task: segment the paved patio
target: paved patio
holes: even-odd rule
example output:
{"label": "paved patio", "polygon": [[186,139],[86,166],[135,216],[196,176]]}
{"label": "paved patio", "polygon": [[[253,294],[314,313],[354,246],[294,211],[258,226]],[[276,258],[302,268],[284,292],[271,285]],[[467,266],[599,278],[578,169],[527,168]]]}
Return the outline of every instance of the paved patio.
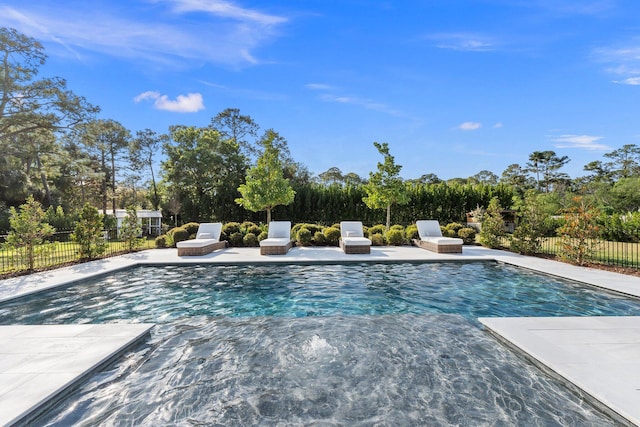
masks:
{"label": "paved patio", "polygon": [[[586,396],[593,399],[619,420],[640,425],[640,411],[637,404],[640,391],[640,318],[583,317],[579,318],[527,318],[481,319],[486,328],[499,336],[510,346],[563,379]],[[0,302],[138,265],[203,263],[226,264],[286,263],[377,262],[496,261],[578,281],[640,298],[640,278],[599,270],[577,267],[557,262],[478,247],[464,247],[463,254],[438,254],[414,247],[373,247],[370,255],[346,255],[338,248],[294,248],[286,255],[260,256],[258,248],[227,248],[203,256],[179,257],[176,249],[156,249],[62,268],[55,270],[0,281]],[[119,325],[0,326],[0,345],[6,340],[7,344],[0,347],[0,423],[8,424],[42,406],[111,360],[147,334],[152,325]],[[92,362],[74,364],[79,368],[73,375],[55,375],[64,370],[70,359],[58,356],[65,352],[75,354],[76,358]],[[88,335],[110,339],[101,340],[105,345],[95,346],[83,345]],[[50,383],[52,391],[46,394],[37,384]],[[113,326],[123,331],[123,335],[113,336]],[[14,405],[15,396],[19,396],[23,406]],[[20,341],[14,341],[20,334],[24,334]]]}

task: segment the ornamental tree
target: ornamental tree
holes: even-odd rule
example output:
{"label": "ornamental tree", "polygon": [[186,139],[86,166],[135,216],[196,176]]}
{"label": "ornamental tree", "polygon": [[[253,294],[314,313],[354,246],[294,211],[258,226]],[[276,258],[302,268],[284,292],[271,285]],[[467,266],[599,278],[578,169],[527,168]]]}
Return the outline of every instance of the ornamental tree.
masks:
{"label": "ornamental tree", "polygon": [[371,209],[386,209],[387,214],[386,219],[386,231],[390,230],[390,217],[391,207],[393,204],[406,205],[409,201],[409,197],[405,184],[399,174],[402,166],[395,164],[394,157],[389,154],[388,143],[382,143],[374,142],[373,144],[384,157],[384,163],[377,162],[377,172],[370,172],[369,182],[363,186],[367,196],[363,197],[363,202]]}
{"label": "ornamental tree", "polygon": [[278,136],[274,130],[268,130],[261,141],[264,150],[257,160],[256,165],[250,168],[247,172],[245,184],[241,184],[237,189],[243,197],[235,199],[236,203],[253,212],[266,211],[267,215],[267,224],[271,222],[271,212],[274,207],[280,205],[289,205],[295,199],[295,192],[292,188],[289,181],[284,176],[280,150],[273,143]]}
{"label": "ornamental tree", "polygon": [[21,205],[18,212],[15,208],[11,207],[10,225],[12,229],[7,236],[7,242],[9,246],[17,249],[20,254],[24,256],[29,270],[33,270],[35,262],[35,256],[38,251],[46,248],[43,244],[45,238],[53,234],[55,230],[52,226],[45,222],[45,213],[40,203],[33,198],[33,196],[29,196],[25,204]]}
{"label": "ornamental tree", "polygon": [[71,236],[71,240],[79,244],[79,256],[83,259],[92,259],[104,253],[106,249],[106,243],[103,236],[103,224],[102,217],[96,208],[87,203],[83,208],[79,220],[76,225],[75,229]]}

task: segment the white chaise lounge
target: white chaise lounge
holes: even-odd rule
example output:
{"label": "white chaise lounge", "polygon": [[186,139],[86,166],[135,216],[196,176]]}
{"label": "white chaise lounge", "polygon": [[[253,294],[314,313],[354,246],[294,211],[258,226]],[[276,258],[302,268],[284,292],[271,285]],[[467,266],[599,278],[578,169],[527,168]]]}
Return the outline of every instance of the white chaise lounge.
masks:
{"label": "white chaise lounge", "polygon": [[419,247],[438,253],[462,253],[463,240],[459,238],[455,238],[443,237],[438,220],[420,220],[416,222],[418,230],[419,238],[417,242]]}
{"label": "white chaise lounge", "polygon": [[341,221],[340,226],[341,231],[340,246],[345,254],[369,254],[372,243],[370,239],[364,237],[363,226],[360,221]]}
{"label": "white chaise lounge", "polygon": [[293,245],[290,235],[291,235],[291,221],[273,221],[269,223],[268,230],[268,237],[260,242],[260,255],[285,255]]}
{"label": "white chaise lounge", "polygon": [[222,223],[200,223],[195,239],[177,242],[178,256],[197,256],[207,254],[215,250],[225,248],[227,242],[219,240],[222,228]]}

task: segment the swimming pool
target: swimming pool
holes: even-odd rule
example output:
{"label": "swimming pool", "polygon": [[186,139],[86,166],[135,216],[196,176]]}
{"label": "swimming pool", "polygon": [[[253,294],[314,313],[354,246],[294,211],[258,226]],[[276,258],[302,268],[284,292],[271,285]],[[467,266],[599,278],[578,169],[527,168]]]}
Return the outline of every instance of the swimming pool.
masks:
{"label": "swimming pool", "polygon": [[136,425],[268,425],[281,424],[360,425],[385,424],[396,425],[611,425],[612,421],[510,352],[481,330],[475,318],[497,316],[640,315],[640,303],[566,281],[499,264],[478,263],[228,266],[184,266],[140,267],[0,306],[0,323],[51,323],[152,322],[158,324],[149,341],[107,371],[99,373],[40,421],[45,425],[131,424]]}

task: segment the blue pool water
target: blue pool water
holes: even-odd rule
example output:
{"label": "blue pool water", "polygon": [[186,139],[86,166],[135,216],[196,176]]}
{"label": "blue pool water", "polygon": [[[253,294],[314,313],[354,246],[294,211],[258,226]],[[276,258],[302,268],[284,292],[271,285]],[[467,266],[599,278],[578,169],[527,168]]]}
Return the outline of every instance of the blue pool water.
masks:
{"label": "blue pool water", "polygon": [[190,266],[140,267],[0,306],[0,324],[53,324],[121,322],[148,322],[157,324],[148,342],[106,371],[97,374],[39,422],[44,425],[526,425],[612,425],[612,421],[500,345],[480,328],[476,317],[509,316],[640,315],[640,302],[566,281],[494,263],[407,263],[342,265]]}

